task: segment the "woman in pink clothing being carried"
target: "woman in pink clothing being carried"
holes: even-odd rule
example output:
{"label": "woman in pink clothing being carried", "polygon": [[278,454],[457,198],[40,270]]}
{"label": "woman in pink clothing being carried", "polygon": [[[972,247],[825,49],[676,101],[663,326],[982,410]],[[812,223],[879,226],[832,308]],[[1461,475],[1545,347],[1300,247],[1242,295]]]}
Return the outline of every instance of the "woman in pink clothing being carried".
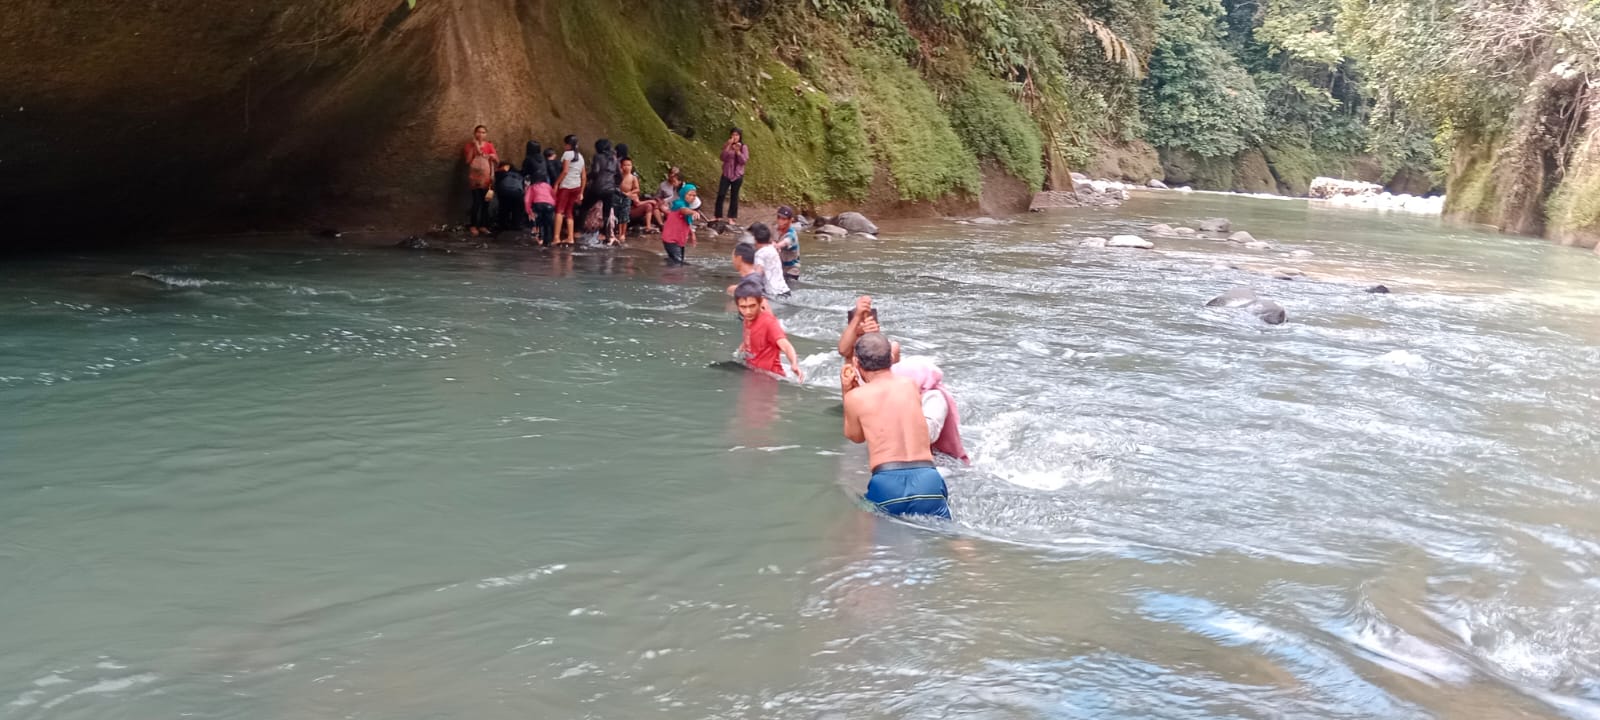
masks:
{"label": "woman in pink clothing being carried", "polygon": [[908,357],[893,365],[891,369],[894,375],[910,379],[917,383],[922,393],[923,414],[928,426],[931,449],[936,453],[943,454],[970,464],[970,460],[964,448],[959,431],[959,416],[954,398],[942,383],[943,371],[928,357]]}

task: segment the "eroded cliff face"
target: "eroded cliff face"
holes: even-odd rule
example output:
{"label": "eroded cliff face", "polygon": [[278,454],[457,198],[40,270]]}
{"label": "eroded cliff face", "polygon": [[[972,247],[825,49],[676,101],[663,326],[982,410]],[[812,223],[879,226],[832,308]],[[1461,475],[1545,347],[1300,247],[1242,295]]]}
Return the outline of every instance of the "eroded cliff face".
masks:
{"label": "eroded cliff face", "polygon": [[[555,3],[502,0],[421,0],[413,9],[403,0],[314,0],[233,5],[195,0],[64,3],[28,0],[0,25],[0,98],[0,210],[10,223],[8,244],[50,245],[95,235],[108,240],[138,232],[366,225],[409,226],[453,219],[463,202],[460,151],[475,124],[486,124],[505,158],[519,163],[528,137],[557,138],[568,132],[601,132],[619,125],[605,94],[593,87],[605,77],[581,45],[561,40],[586,30],[561,24],[571,18]],[[658,38],[644,31],[637,42],[684,46],[686,38]],[[651,29],[653,10],[640,11],[639,28]]]}
{"label": "eroded cliff face", "polygon": [[1567,244],[1593,246],[1600,234],[1600,150],[1600,92],[1578,73],[1562,73],[1559,68],[1533,77],[1521,103],[1505,128],[1491,131],[1458,130],[1447,184],[1450,189],[1444,213],[1451,219],[1490,225],[1508,233],[1543,235]]}
{"label": "eroded cliff face", "polygon": [[[742,21],[711,3],[624,3],[613,0],[417,0],[281,0],[237,6],[201,0],[106,0],[94,4],[23,0],[0,27],[0,210],[10,223],[4,247],[116,240],[129,234],[364,226],[404,228],[458,220],[466,204],[461,150],[475,124],[486,124],[504,159],[520,163],[528,138],[551,142],[577,132],[585,149],[601,134],[630,145],[650,183],[665,163],[681,164],[692,177],[714,183],[717,149],[730,126],[742,125],[754,150],[746,192],[758,199],[877,204],[894,212],[978,209],[980,198],[932,198],[909,204],[869,145],[901,126],[870,100],[870,85],[846,79],[824,88],[838,73],[816,66],[803,78],[777,50],[734,53]],[[849,192],[833,191],[851,160],[857,184]],[[1009,183],[999,182],[1002,195],[1018,195]]]}
{"label": "eroded cliff face", "polygon": [[436,80],[423,60],[429,37],[412,31],[418,20],[388,1],[273,2],[234,7],[202,1],[59,3],[32,0],[8,11],[0,33],[5,60],[0,66],[0,137],[3,141],[0,205],[14,235],[46,239],[87,231],[112,237],[130,229],[184,224],[219,212],[267,213],[279,206],[327,199],[323,180],[339,181],[347,170],[416,135],[416,120],[407,117],[407,100]]}

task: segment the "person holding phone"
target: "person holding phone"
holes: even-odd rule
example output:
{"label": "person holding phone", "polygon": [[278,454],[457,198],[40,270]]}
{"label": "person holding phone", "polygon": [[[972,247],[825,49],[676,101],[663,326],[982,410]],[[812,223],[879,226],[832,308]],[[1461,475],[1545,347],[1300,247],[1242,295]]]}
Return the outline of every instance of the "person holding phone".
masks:
{"label": "person holding phone", "polygon": [[[742,130],[736,127],[731,130],[730,135],[721,152],[722,172],[715,207],[715,221],[727,220],[736,221],[738,216],[740,190],[749,156],[749,147],[742,142]],[[723,214],[725,200],[727,200],[728,215]]]}
{"label": "person holding phone", "polygon": [[489,233],[490,217],[489,203],[493,198],[492,190],[495,168],[500,162],[495,146],[487,138],[487,127],[478,124],[474,129],[473,136],[463,147],[463,153],[468,169],[469,188],[471,195],[471,208],[469,214],[468,230],[472,236]]}

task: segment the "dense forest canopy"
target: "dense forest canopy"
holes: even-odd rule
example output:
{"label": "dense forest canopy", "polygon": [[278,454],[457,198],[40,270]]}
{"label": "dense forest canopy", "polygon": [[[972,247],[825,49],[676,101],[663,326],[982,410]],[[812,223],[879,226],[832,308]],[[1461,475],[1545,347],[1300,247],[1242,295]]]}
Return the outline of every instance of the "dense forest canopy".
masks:
{"label": "dense forest canopy", "polygon": [[[754,17],[802,14],[853,27],[856,39],[905,60],[935,84],[969,88],[977,75],[999,83],[1026,106],[1051,154],[1073,168],[1088,166],[1109,146],[1147,144],[1159,151],[1166,175],[1224,189],[1244,184],[1242,159],[1257,153],[1266,161],[1278,192],[1303,193],[1313,175],[1363,175],[1414,192],[1442,189],[1454,159],[1467,196],[1453,205],[1466,215],[1536,233],[1547,215],[1592,224],[1593,218],[1575,208],[1582,189],[1564,182],[1581,161],[1600,54],[1600,2],[1590,0],[945,0],[746,0],[739,10]],[[1024,166],[1029,145],[987,128],[962,133],[979,156],[1004,159],[1008,167]],[[1475,174],[1461,174],[1462,158],[1473,151],[1485,156]],[[1582,181],[1595,184],[1594,173],[1581,168]],[[1538,216],[1519,225],[1509,214]],[[956,110],[966,126],[979,118]]]}

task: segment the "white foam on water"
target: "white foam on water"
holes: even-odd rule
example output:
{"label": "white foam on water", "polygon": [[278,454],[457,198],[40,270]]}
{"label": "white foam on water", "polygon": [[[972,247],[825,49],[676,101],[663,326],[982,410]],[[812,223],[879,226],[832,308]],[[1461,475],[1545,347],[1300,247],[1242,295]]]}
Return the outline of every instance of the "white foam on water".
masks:
{"label": "white foam on water", "polygon": [[1029,411],[1011,411],[963,425],[963,433],[968,439],[969,454],[973,456],[973,468],[1020,487],[1045,491],[1057,491],[1069,486],[1085,486],[1109,480],[1112,476],[1105,459],[1090,454],[1137,452],[1137,446],[1130,443],[1108,444],[1103,437],[1087,432],[1055,428],[1049,420]]}
{"label": "white foam on water", "polygon": [[1600,720],[1600,701],[1544,691],[1535,690],[1530,694],[1560,711],[1567,716],[1581,720]]}
{"label": "white foam on water", "polygon": [[[567,566],[563,564],[552,564],[509,576],[485,578],[477,582],[476,587],[480,589],[515,587],[564,570]],[[455,585],[451,585],[441,589],[446,589]]]}
{"label": "white foam on water", "polygon": [[134,276],[147,278],[171,287],[184,288],[199,288],[213,286],[224,286],[233,284],[225,281],[216,281],[193,277],[176,276],[158,272],[143,270],[136,270],[129,273]]}
{"label": "white foam on water", "polygon": [[44,690],[30,690],[22,693],[14,700],[8,702],[7,707],[19,708],[32,706],[38,704],[39,698],[46,694]]}
{"label": "white foam on water", "polygon": [[1381,364],[1393,366],[1415,371],[1426,370],[1430,365],[1426,358],[1408,350],[1400,349],[1385,353],[1374,358],[1374,362]]}
{"label": "white foam on water", "polygon": [[1017,347],[1022,350],[1031,354],[1043,357],[1051,355],[1051,351],[1043,344],[1032,340],[1023,340],[1016,343]]}
{"label": "white foam on water", "polygon": [[1345,628],[1333,630],[1334,634],[1371,655],[1384,666],[1420,681],[1432,684],[1438,681],[1460,684],[1470,681],[1476,674],[1472,668],[1446,650],[1386,624],[1373,623],[1359,629]]}
{"label": "white foam on water", "polygon": [[158,679],[158,675],[151,673],[141,673],[117,678],[108,678],[100,679],[90,685],[61,696],[56,697],[42,704],[42,709],[51,709],[77,697],[94,694],[107,694],[116,693],[152,683]]}

